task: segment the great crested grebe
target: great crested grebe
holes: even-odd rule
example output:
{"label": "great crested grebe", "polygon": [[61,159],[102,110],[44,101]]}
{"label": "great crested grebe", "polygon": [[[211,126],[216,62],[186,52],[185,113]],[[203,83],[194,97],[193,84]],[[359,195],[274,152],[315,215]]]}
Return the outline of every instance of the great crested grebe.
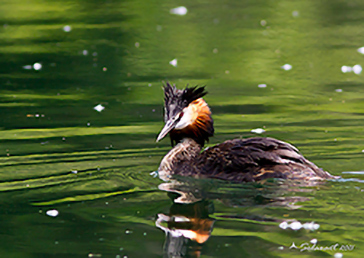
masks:
{"label": "great crested grebe", "polygon": [[193,87],[180,90],[168,83],[164,86],[165,102],[165,113],[164,117],[165,125],[158,136],[157,143],[169,133],[173,149],[162,159],[158,171],[160,178],[167,180],[176,175],[215,178],[240,182],[250,182],[270,178],[277,178],[299,180],[315,180],[336,178],[303,157],[295,147],[285,142],[272,138],[255,137],[246,139],[237,139],[229,140],[201,151],[204,144],[214,134],[213,122],[210,109],[202,97],[207,94],[204,87]]}

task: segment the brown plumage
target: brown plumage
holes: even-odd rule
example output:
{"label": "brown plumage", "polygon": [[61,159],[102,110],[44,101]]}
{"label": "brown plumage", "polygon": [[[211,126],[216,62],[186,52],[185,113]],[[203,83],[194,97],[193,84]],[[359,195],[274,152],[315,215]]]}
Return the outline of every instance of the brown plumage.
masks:
{"label": "brown plumage", "polygon": [[210,109],[202,98],[206,93],[204,87],[187,88],[180,90],[168,83],[164,86],[165,96],[165,125],[158,137],[157,141],[162,140],[169,132],[172,145],[177,144],[163,159],[158,170],[159,176],[166,181],[174,175],[201,177],[209,177],[241,182],[257,181],[268,178],[278,178],[300,180],[314,180],[334,178],[334,177],[303,157],[295,147],[285,142],[271,138],[253,137],[255,138],[229,140],[209,148],[201,152],[203,145],[214,134],[213,123]]}

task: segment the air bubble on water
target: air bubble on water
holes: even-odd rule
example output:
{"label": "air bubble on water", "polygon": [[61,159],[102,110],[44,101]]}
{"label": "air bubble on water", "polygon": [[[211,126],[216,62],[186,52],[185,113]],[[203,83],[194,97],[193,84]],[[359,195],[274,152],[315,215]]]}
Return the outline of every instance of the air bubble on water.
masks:
{"label": "air bubble on water", "polygon": [[353,67],[347,66],[345,65],[341,67],[341,71],[344,73],[353,72],[356,74],[360,74],[362,71],[362,66],[358,64],[354,65]]}
{"label": "air bubble on water", "polygon": [[55,217],[59,215],[59,214],[58,210],[52,209],[54,210],[48,210],[46,213],[48,216]]}
{"label": "air bubble on water", "polygon": [[354,73],[356,74],[360,74],[362,71],[362,66],[358,64],[356,65],[354,65],[353,68],[352,67]]}
{"label": "air bubble on water", "polygon": [[352,71],[352,67],[344,65],[344,66],[341,67],[341,71],[344,73],[351,72]]}
{"label": "air bubble on water", "polygon": [[72,29],[70,25],[65,25],[63,28],[64,31],[66,32],[70,32]]}
{"label": "air bubble on water", "polygon": [[296,222],[292,222],[290,225],[290,228],[293,230],[298,230],[302,228],[302,224],[298,221],[294,221]]}
{"label": "air bubble on water", "polygon": [[287,71],[292,69],[292,65],[288,64],[284,64],[281,68]]}
{"label": "air bubble on water", "polygon": [[186,7],[182,6],[178,7],[177,7],[170,10],[170,13],[173,14],[182,16],[186,15],[188,11]]}
{"label": "air bubble on water", "polygon": [[288,223],[285,221],[281,223],[280,222],[279,227],[285,230],[286,229],[289,227]]}
{"label": "air bubble on water", "polygon": [[364,47],[360,47],[362,48],[357,49],[358,52],[362,54],[364,54]]}
{"label": "air bubble on water", "polygon": [[34,69],[33,68],[33,66],[31,65],[27,65],[23,66],[23,69],[28,70]]}
{"label": "air bubble on water", "polygon": [[177,59],[174,59],[170,61],[169,64],[175,67],[176,67],[178,62]]}
{"label": "air bubble on water", "polygon": [[343,254],[341,253],[335,253],[334,256],[334,258],[342,258],[343,256]]}
{"label": "air bubble on water", "polygon": [[94,111],[95,110],[99,112],[103,111],[105,108],[105,107],[100,104],[98,104],[98,105],[94,107]]}
{"label": "air bubble on water", "polygon": [[299,12],[295,10],[295,11],[292,12],[292,16],[294,17],[298,17],[299,16]]}
{"label": "air bubble on water", "polygon": [[42,69],[42,65],[39,63],[34,63],[33,65],[33,69],[36,70],[41,70]]}
{"label": "air bubble on water", "polygon": [[[302,224],[301,222],[297,221],[293,221],[293,222],[289,224],[289,223],[285,221],[279,224],[279,226],[280,228],[285,229],[290,228],[293,230],[299,230],[302,228],[309,230],[316,230],[319,228],[319,224],[317,224],[313,222],[306,223]],[[314,241],[314,240],[315,239],[311,240]]]}
{"label": "air bubble on water", "polygon": [[251,131],[252,133],[261,134],[265,132],[265,130],[261,128],[255,128],[257,129],[252,129]]}
{"label": "air bubble on water", "polygon": [[315,223],[313,225],[313,229],[311,230],[318,230],[320,227],[320,225]]}

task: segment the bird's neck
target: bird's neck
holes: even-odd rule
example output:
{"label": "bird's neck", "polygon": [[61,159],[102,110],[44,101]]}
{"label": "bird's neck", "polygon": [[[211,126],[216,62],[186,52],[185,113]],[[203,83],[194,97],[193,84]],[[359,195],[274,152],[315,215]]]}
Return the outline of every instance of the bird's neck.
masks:
{"label": "bird's neck", "polygon": [[194,140],[190,138],[185,138],[171,150],[169,152],[162,160],[158,170],[158,174],[161,179],[166,181],[170,179],[174,174],[178,174],[177,170],[190,170],[191,168],[190,166],[191,164],[201,152],[201,145]]}

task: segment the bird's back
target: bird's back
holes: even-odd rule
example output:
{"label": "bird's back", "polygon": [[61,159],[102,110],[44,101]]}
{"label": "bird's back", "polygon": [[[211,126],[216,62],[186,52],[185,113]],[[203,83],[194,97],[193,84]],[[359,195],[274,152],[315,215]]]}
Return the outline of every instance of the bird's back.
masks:
{"label": "bird's back", "polygon": [[319,168],[314,164],[303,157],[295,147],[287,143],[271,138],[265,138],[253,137],[255,138],[229,140],[215,146],[208,148],[199,155],[191,165],[193,170],[200,175],[234,181],[248,182],[253,181],[257,181],[268,178],[281,178],[288,179],[311,180],[317,179],[332,178],[329,173]]}

